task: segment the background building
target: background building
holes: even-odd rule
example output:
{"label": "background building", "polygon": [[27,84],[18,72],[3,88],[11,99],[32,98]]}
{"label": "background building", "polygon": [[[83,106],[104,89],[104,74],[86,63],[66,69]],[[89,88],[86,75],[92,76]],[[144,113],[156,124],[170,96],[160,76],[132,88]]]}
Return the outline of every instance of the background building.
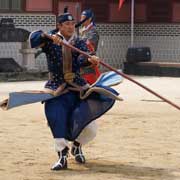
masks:
{"label": "background building", "polygon": [[[69,8],[69,10],[78,20],[79,16],[76,9],[82,10],[88,8],[92,8],[96,16],[97,27],[100,33],[100,41],[98,55],[106,60],[110,64],[116,67],[121,67],[125,59],[127,49],[130,45],[130,11],[131,1],[127,0],[120,11],[118,11],[118,0],[62,0],[0,0],[0,19],[3,18],[9,17],[14,19],[15,26],[21,28],[26,29],[29,31],[33,31],[39,29],[46,31],[48,31],[54,28],[56,23],[56,16],[61,12],[66,4]],[[134,46],[150,46],[152,53],[152,61],[167,62],[180,62],[180,0],[135,0],[135,33]],[[13,57],[21,66],[25,66],[24,64],[22,55],[19,51],[21,48],[21,43],[0,43],[0,58]],[[46,67],[45,57],[42,53],[35,61],[31,68],[35,68],[44,71]]]}

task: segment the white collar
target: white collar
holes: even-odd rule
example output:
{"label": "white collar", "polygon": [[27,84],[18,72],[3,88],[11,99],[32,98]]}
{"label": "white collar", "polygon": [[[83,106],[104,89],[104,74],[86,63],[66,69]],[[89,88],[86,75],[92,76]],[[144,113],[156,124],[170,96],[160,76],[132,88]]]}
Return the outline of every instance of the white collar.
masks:
{"label": "white collar", "polygon": [[83,31],[87,31],[93,26],[94,26],[92,21],[87,27],[84,26],[82,30]]}
{"label": "white collar", "polygon": [[60,31],[59,30],[57,34],[63,37],[63,42],[67,43],[68,44],[71,42],[75,35],[73,34],[68,41],[67,41],[63,35],[62,35]]}

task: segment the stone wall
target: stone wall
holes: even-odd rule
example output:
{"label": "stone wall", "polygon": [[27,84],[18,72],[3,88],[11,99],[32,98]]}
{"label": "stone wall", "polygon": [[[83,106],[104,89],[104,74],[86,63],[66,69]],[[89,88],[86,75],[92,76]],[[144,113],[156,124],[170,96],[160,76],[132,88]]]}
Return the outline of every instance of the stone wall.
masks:
{"label": "stone wall", "polygon": [[[135,24],[134,31],[134,46],[139,47],[147,46],[151,48],[152,57],[152,61],[157,62],[180,62],[180,24]],[[130,29],[131,29],[129,24],[98,24],[97,27],[99,31],[101,36],[100,41],[98,54],[102,57],[106,59],[110,64],[120,68],[126,59],[126,55],[127,49],[130,45]]]}
{"label": "stone wall", "polygon": [[[180,62],[180,24],[135,24],[134,35],[134,45],[139,47],[144,46],[148,46],[151,48],[152,56],[152,61],[165,62]],[[98,55],[104,59],[104,61],[108,63],[117,68],[121,68],[126,58],[126,54],[127,50],[130,45],[130,24],[97,24],[97,28],[100,34],[100,41],[98,51]],[[29,31],[39,30],[40,29],[46,31],[46,32],[54,28],[56,20],[55,16],[51,14],[0,14],[0,19],[2,18],[9,17],[14,19],[15,25],[16,27],[23,28]],[[22,55],[18,52],[21,47],[21,43],[0,43],[0,57],[12,57],[21,65],[23,60],[22,59]],[[46,59],[44,54],[41,54],[36,60],[36,67],[41,71],[46,71]]]}
{"label": "stone wall", "polygon": [[[31,32],[37,30],[42,30],[46,32],[50,31],[50,30],[54,29],[56,22],[56,18],[54,15],[50,14],[6,14],[0,14],[0,19],[3,18],[12,18],[14,19],[15,27],[25,29]],[[15,59],[18,64],[22,65],[23,63],[22,55],[19,51],[21,48],[21,43],[1,43],[0,41],[0,49],[1,49],[0,53],[0,57],[11,57]],[[44,54],[41,54],[36,60],[35,65],[36,63],[36,68],[40,70],[41,71],[45,71],[47,70],[46,59]]]}

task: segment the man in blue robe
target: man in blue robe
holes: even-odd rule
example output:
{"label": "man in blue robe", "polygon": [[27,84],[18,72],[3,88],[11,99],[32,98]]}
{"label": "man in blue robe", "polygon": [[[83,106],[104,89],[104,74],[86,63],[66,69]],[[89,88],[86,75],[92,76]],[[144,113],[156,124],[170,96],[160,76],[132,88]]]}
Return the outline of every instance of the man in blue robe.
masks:
{"label": "man in blue robe", "polygon": [[[87,125],[110,109],[113,105],[115,101],[112,97],[117,97],[118,93],[114,90],[108,87],[99,87],[101,86],[94,87],[96,91],[102,91],[106,94],[110,95],[109,97],[102,94],[94,92],[86,96],[91,88],[87,82],[80,76],[80,68],[84,66],[89,66],[90,64],[97,65],[99,60],[95,55],[88,59],[82,55],[60,44],[63,41],[70,44],[83,51],[89,52],[85,42],[82,40],[74,36],[75,28],[75,24],[73,16],[69,13],[66,12],[58,17],[57,24],[58,22],[58,30],[51,32],[51,40],[46,37],[43,31],[32,32],[29,39],[32,48],[41,47],[43,51],[46,55],[49,73],[49,79],[45,86],[46,91],[54,95],[55,97],[45,102],[45,113],[53,136],[55,140],[55,147],[59,157],[58,161],[52,166],[51,170],[59,170],[67,168],[67,157],[69,149],[68,145],[68,141],[73,141],[73,154],[79,163],[84,163],[85,159],[81,149],[82,144],[77,141],[76,140],[81,133],[86,129]],[[93,127],[92,132],[93,134]]]}

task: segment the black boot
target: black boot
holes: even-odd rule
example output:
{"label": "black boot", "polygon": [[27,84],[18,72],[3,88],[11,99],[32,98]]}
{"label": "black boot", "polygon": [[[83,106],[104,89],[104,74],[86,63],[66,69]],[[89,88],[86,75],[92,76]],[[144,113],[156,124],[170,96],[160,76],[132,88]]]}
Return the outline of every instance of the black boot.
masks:
{"label": "black boot", "polygon": [[71,153],[74,157],[75,156],[76,163],[77,162],[81,164],[84,164],[85,162],[85,158],[82,151],[81,144],[79,142],[75,141],[74,142],[72,146]]}
{"label": "black boot", "polygon": [[60,152],[58,152],[59,159],[58,162],[57,162],[52,166],[51,170],[55,170],[56,171],[64,169],[67,169],[67,162],[68,152],[69,148],[67,147],[66,147]]}

